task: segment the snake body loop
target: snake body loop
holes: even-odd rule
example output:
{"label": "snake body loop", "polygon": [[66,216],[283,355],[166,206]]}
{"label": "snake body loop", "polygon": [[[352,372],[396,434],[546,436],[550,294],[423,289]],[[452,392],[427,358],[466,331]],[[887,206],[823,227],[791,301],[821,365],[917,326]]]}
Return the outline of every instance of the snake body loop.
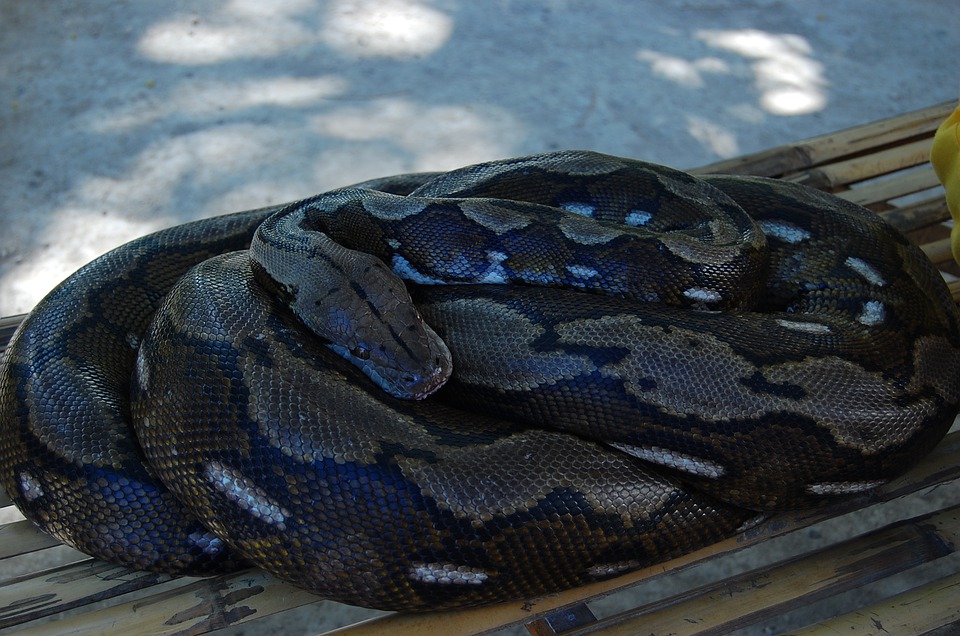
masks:
{"label": "snake body loop", "polygon": [[[384,178],[277,208],[197,222],[142,238],[86,266],[47,297],[17,332],[0,371],[0,483],[29,518],[80,550],[136,567],[179,572],[211,572],[250,560],[280,577],[330,598],[383,609],[424,610],[535,596],[611,576],[689,551],[733,533],[756,514],[865,490],[896,476],[938,443],[960,405],[960,335],[957,312],[936,269],[895,231],[859,207],[796,185],[741,177],[694,178],[663,167],[586,152],[563,152],[476,165],[447,173]],[[304,255],[321,269],[304,270]]]}

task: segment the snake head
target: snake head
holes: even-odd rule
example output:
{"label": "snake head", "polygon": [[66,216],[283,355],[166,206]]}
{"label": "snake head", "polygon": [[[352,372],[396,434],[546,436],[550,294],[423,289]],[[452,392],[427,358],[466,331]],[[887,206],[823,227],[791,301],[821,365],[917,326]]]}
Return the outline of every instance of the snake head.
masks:
{"label": "snake head", "polygon": [[307,307],[316,309],[304,320],[314,331],[329,341],[328,347],[356,366],[384,390],[399,399],[423,399],[441,387],[453,373],[451,353],[442,339],[421,317],[403,282],[375,257],[358,253],[357,262],[351,264],[348,284],[325,290],[327,301],[321,304],[307,302]]}
{"label": "snake head", "polygon": [[[452,370],[451,354],[445,343],[428,325],[421,322],[421,326],[409,331],[411,339],[408,343],[397,343],[395,347],[383,341],[368,341],[357,334],[346,345],[331,343],[326,346],[356,366],[381,388],[395,397],[402,399],[424,399],[440,388],[450,377]],[[393,335],[393,329],[387,327],[387,338]]]}
{"label": "snake head", "polygon": [[309,232],[297,243],[271,239],[252,242],[250,252],[253,271],[260,283],[277,294],[309,329],[326,341],[329,348],[356,366],[386,392],[399,399],[423,399],[441,387],[452,374],[452,359],[450,351],[439,335],[423,321],[403,282],[377,257],[341,246],[321,232]]}

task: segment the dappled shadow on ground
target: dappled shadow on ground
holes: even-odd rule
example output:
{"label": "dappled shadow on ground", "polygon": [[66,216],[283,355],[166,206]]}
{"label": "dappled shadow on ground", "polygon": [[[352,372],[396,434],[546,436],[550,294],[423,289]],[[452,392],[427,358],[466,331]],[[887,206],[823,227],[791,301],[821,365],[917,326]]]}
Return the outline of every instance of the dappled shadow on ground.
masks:
{"label": "dappled shadow on ground", "polygon": [[[875,44],[905,21],[903,6],[890,7],[882,22],[860,2],[859,30],[849,29],[851,17],[824,4],[817,7],[728,2],[709,4],[518,2],[467,3],[454,0],[283,0],[267,4],[246,0],[224,0],[173,6],[154,3],[3,3],[2,82],[0,201],[6,231],[0,239],[0,314],[24,311],[71,270],[115,245],[145,232],[194,218],[288,200],[374,176],[406,171],[445,169],[491,158],[563,148],[587,148],[687,167],[824,131],[823,116],[845,100],[849,109],[831,119],[830,129],[865,120],[856,110],[869,96],[860,96],[849,78],[871,72],[858,54],[882,66],[884,51],[908,67],[906,39],[901,51]],[[909,3],[912,20],[936,13],[938,2]],[[930,33],[931,50],[949,47],[948,35]],[[878,71],[871,81],[903,84],[887,71]],[[923,81],[924,71],[913,69],[913,80]],[[937,100],[920,95],[917,107]]]}

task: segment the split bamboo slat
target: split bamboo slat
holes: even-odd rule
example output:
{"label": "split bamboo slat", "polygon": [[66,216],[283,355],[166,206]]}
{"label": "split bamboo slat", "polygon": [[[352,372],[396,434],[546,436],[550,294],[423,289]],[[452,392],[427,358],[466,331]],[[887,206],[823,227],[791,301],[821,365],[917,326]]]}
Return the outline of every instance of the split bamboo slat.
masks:
{"label": "split bamboo slat", "polygon": [[[901,478],[873,492],[820,509],[775,515],[736,537],[666,563],[545,598],[468,610],[417,615],[391,614],[327,633],[353,636],[380,634],[477,634],[522,624],[534,635],[625,634],[717,635],[764,624],[785,614],[839,601],[837,608],[811,613],[813,623],[791,634],[960,634],[960,480],[960,430],[954,430],[924,461]],[[180,578],[137,572],[89,559],[9,578],[2,564],[56,548],[57,543],[23,520],[0,525],[0,631],[21,634],[202,634],[319,601],[257,570],[206,579]],[[781,178],[817,187],[870,208],[906,233],[940,266],[955,298],[960,300],[960,273],[949,251],[949,211],[927,158],[933,133],[955,104],[945,103],[908,114],[702,167],[691,172],[749,174]],[[632,603],[629,610],[602,612],[604,596],[668,584],[677,576],[691,575],[727,559],[742,564],[721,579],[694,580],[687,588]],[[745,565],[750,554],[763,554],[773,545],[815,535],[826,525],[845,526],[856,514],[866,518],[869,525],[835,541]],[[0,318],[0,354],[22,316]],[[859,606],[845,599],[865,589],[870,591]],[[883,585],[899,578],[909,578],[887,592]],[[0,509],[12,503],[0,492]],[[48,620],[70,609],[67,619]]]}

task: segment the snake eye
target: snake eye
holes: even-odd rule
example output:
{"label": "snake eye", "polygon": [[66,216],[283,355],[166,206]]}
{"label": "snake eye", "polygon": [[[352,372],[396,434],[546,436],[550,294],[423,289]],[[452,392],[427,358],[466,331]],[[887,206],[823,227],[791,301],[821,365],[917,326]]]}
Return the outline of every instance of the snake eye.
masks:
{"label": "snake eye", "polygon": [[353,357],[363,360],[366,360],[370,358],[370,349],[364,345],[361,344],[354,347],[350,352]]}

